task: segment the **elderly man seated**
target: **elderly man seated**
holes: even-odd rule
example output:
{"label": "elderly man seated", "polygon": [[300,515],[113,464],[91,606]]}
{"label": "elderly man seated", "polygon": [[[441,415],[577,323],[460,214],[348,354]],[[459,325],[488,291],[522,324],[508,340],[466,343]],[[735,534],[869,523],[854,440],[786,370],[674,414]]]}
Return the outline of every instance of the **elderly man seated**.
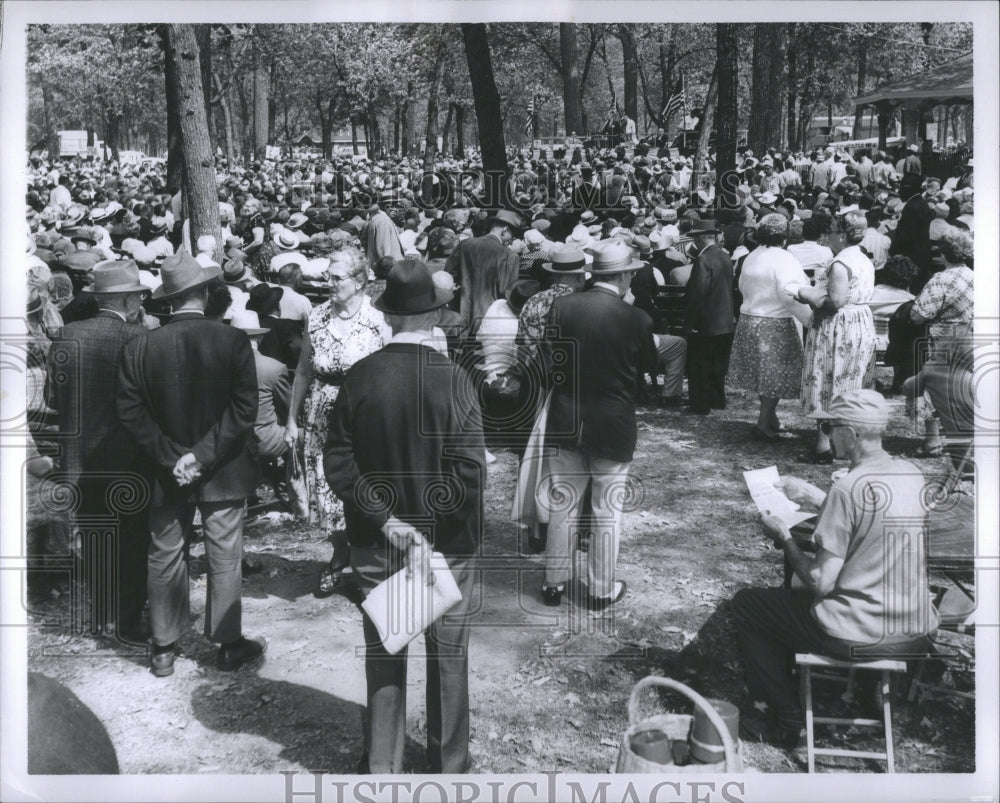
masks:
{"label": "elderly man seated", "polygon": [[923,526],[924,512],[922,502],[925,480],[920,470],[909,462],[891,457],[881,446],[889,415],[884,397],[872,390],[853,390],[836,397],[822,416],[836,457],[849,459],[850,471],[834,483],[828,494],[800,479],[789,477],[777,483],[793,502],[819,507],[814,536],[817,552],[813,560],[796,543],[787,525],[776,516],[764,514],[763,523],[789,560],[800,588],[744,588],[734,596],[732,607],[752,708],[741,715],[741,736],[789,747],[797,744],[803,719],[789,660],[795,652],[814,652],[840,659],[926,653],[930,644],[926,637],[937,629],[937,615],[930,603]]}

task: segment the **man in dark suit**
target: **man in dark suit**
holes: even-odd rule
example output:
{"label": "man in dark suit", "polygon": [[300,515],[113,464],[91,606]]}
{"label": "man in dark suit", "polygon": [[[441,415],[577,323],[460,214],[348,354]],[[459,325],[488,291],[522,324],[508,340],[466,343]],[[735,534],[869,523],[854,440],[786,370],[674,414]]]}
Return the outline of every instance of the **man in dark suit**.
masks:
{"label": "man in dark suit", "polygon": [[146,574],[148,481],[140,473],[138,448],[119,422],[116,406],[115,384],[123,346],[146,330],[138,323],[143,298],[151,289],[140,284],[138,266],[132,260],[99,262],[93,269],[94,284],[83,290],[83,297],[91,297],[98,308],[94,317],[66,325],[48,353],[49,404],[57,411],[62,447],[61,468],[81,493],[76,520],[81,540],[84,575],[89,579],[92,619],[88,624],[96,633],[114,624],[118,638],[128,642],[142,642],[146,636],[141,627],[141,616],[146,598]]}
{"label": "man in dark suit", "polygon": [[[444,554],[463,599],[427,631],[427,750],[433,773],[461,773],[469,771],[468,618],[475,587],[474,557],[480,549],[482,527],[482,493],[485,481],[485,450],[478,397],[464,371],[434,349],[430,340],[438,309],[449,302],[451,294],[436,287],[421,261],[406,257],[390,271],[384,293],[373,304],[383,312],[395,335],[387,346],[355,364],[346,375],[330,418],[323,465],[331,490],[344,501],[352,565],[364,595],[400,568],[407,551],[410,562],[426,559],[431,548]],[[390,656],[380,640],[377,628],[364,614],[368,719],[366,752],[368,772],[377,773],[402,772],[406,715],[406,650]]]}
{"label": "man in dark suit", "polygon": [[705,415],[712,409],[726,409],[725,382],[735,326],[733,291],[734,273],[731,260],[727,252],[717,244],[718,230],[715,220],[704,220],[695,224],[689,233],[694,237],[696,255],[685,291],[685,327],[688,346],[687,361],[690,412]]}
{"label": "man in dark suit", "polygon": [[542,596],[547,605],[558,605],[572,571],[572,537],[588,481],[592,481],[591,501],[595,526],[588,550],[588,608],[599,612],[623,598],[627,584],[614,578],[622,514],[621,502],[637,438],[635,402],[640,372],[657,363],[650,315],[622,301],[641,262],[632,259],[628,246],[613,240],[608,245],[596,249],[591,271],[596,284],[589,290],[556,298],[548,320],[558,338],[552,345],[553,356],[561,349],[564,359],[551,361],[560,368],[551,372],[553,385],[544,443],[557,449],[550,461],[553,487],[566,487],[570,504],[552,505],[546,547],[546,570]]}
{"label": "man in dark suit", "polygon": [[246,333],[204,317],[208,283],[219,275],[218,267],[204,268],[186,252],[165,258],[160,274],[163,284],[153,292],[153,298],[170,300],[173,314],[162,327],[130,342],[124,350],[119,378],[118,416],[152,462],[153,489],[150,513],[149,598],[153,645],[152,672],[160,677],[172,674],[176,644],[188,626],[189,594],[185,543],[190,536],[195,509],[200,511],[209,568],[204,633],[209,640],[221,643],[217,666],[227,672],[262,657],[265,643],[243,638],[240,595],[242,534],[246,497],[254,490],[258,474],[253,432],[258,406],[258,391],[253,353]]}
{"label": "man in dark suit", "polygon": [[905,201],[897,226],[891,237],[889,256],[906,255],[921,269],[913,288],[916,293],[927,282],[932,272],[931,247],[929,232],[929,227],[935,216],[921,191],[923,180],[919,174],[907,173],[901,179],[899,192],[901,200]]}
{"label": "man in dark suit", "polygon": [[461,288],[460,313],[466,337],[473,338],[478,331],[482,318],[491,304],[504,296],[517,280],[519,269],[519,256],[508,247],[516,234],[521,232],[521,220],[515,213],[501,210],[487,220],[488,230],[485,235],[461,241],[447,261],[445,269],[450,273]]}

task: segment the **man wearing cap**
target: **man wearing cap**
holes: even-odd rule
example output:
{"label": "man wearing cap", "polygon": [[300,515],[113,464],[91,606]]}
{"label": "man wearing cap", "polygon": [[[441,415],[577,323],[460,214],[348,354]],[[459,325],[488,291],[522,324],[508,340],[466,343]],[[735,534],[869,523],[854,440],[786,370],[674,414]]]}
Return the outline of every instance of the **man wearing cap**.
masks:
{"label": "man wearing cap", "polygon": [[[482,533],[482,493],[485,481],[485,453],[479,404],[466,373],[430,345],[438,309],[451,300],[448,293],[436,288],[430,274],[419,260],[407,258],[395,265],[387,278],[385,291],[374,303],[393,330],[393,338],[385,347],[354,364],[347,373],[330,416],[324,459],[325,475],[332,491],[344,501],[352,565],[364,595],[408,562],[412,566],[428,560],[431,549],[443,554],[463,598],[426,631],[427,679],[427,750],[431,772],[451,774],[469,772],[468,617],[476,594],[474,560],[480,549]],[[407,649],[389,656],[380,639],[377,627],[365,611],[363,623],[366,644],[367,722],[363,771],[378,774],[402,772],[405,741]],[[447,497],[452,503],[435,504]]]}
{"label": "man wearing cap", "polygon": [[593,483],[590,498],[595,523],[589,545],[585,604],[597,613],[620,601],[627,591],[625,582],[614,577],[623,511],[621,503],[637,439],[635,405],[639,375],[656,364],[651,317],[623,300],[634,275],[643,263],[633,259],[627,244],[614,240],[596,249],[591,271],[596,284],[589,290],[555,299],[548,320],[556,336],[550,373],[553,386],[544,443],[557,449],[550,458],[552,488],[565,488],[569,504],[552,505],[546,543],[546,571],[541,593],[546,605],[558,606],[572,574],[575,529],[588,481]]}
{"label": "man wearing cap", "polygon": [[[141,284],[135,261],[104,261],[93,268],[93,284],[81,293],[94,299],[99,311],[91,318],[66,324],[48,354],[49,402],[58,414],[63,470],[80,491],[78,513],[85,577],[89,578],[94,632],[113,627],[120,640],[141,643],[149,635],[141,628],[141,616],[146,597],[147,508],[150,487],[141,469],[137,445],[122,426],[117,413],[115,384],[123,346],[146,331],[139,323],[143,298],[151,289]],[[102,519],[91,533],[85,522]]]}
{"label": "man wearing cap", "polygon": [[915,143],[908,145],[907,152],[903,161],[901,172],[905,175],[910,174],[922,175],[922,164],[919,155],[919,146]]}
{"label": "man wearing cap", "polygon": [[509,247],[515,236],[522,232],[521,221],[518,215],[506,210],[500,210],[487,219],[487,234],[461,241],[446,262],[446,268],[461,288],[459,311],[468,337],[474,337],[478,330],[482,317],[493,302],[503,297],[518,278],[519,256]]}
{"label": "man wearing cap", "polygon": [[927,654],[928,636],[937,628],[937,615],[929,600],[924,531],[926,488],[922,472],[909,462],[891,457],[881,446],[890,411],[883,397],[873,390],[853,390],[836,397],[822,417],[836,455],[849,461],[850,469],[827,493],[795,477],[785,477],[776,484],[794,503],[819,508],[814,535],[815,559],[806,556],[781,518],[766,511],[762,523],[784,552],[795,574],[791,588],[746,588],[734,595],[732,607],[751,702],[755,705],[741,717],[741,735],[791,747],[798,741],[802,720],[797,688],[790,671],[791,656],[798,652],[813,652],[843,660]]}
{"label": "man wearing cap", "polygon": [[688,345],[687,360],[690,412],[706,416],[712,409],[726,409],[725,382],[735,326],[733,285],[734,277],[732,262],[727,252],[718,245],[718,229],[715,220],[704,220],[694,224],[689,233],[694,237],[696,254],[685,291],[685,327]]}
{"label": "man wearing cap", "polygon": [[170,301],[173,313],[165,324],[126,345],[119,374],[117,407],[120,420],[153,465],[150,517],[151,542],[148,559],[148,586],[153,649],[151,667],[154,675],[164,677],[173,673],[176,645],[189,626],[188,567],[183,551],[190,537],[195,509],[200,512],[209,567],[204,633],[208,640],[222,644],[217,657],[218,668],[228,672],[262,657],[264,644],[242,636],[241,597],[241,556],[245,500],[255,489],[257,478],[257,448],[253,433],[258,407],[258,389],[252,348],[246,333],[204,317],[209,283],[218,276],[218,268],[204,268],[184,252],[166,259],[161,269],[162,284],[152,297]]}

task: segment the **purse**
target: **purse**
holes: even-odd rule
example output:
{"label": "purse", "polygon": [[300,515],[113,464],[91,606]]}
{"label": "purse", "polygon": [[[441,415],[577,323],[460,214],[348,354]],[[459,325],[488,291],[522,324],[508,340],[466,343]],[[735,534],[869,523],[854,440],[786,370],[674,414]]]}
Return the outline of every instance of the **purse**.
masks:
{"label": "purse", "polygon": [[306,520],[309,515],[309,501],[303,462],[297,445],[292,446],[286,463],[287,469],[286,482],[289,504],[296,518]]}
{"label": "purse", "polygon": [[444,556],[438,552],[432,552],[429,563],[434,582],[428,585],[424,567],[419,561],[414,567],[409,564],[375,587],[362,603],[362,608],[375,625],[386,651],[392,655],[399,653],[415,638],[428,628],[461,600],[462,596]]}

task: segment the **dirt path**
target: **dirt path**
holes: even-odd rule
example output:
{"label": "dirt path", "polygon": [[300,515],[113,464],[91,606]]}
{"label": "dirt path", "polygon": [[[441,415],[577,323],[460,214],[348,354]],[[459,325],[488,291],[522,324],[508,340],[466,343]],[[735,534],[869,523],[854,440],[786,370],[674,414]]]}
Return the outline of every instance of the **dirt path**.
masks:
{"label": "dirt path", "polygon": [[[472,751],[479,772],[504,773],[548,770],[605,773],[614,762],[618,743],[627,724],[626,702],[634,682],[648,674],[663,674],[684,681],[705,695],[740,702],[741,676],[727,602],[742,585],[781,583],[781,561],[759,524],[740,472],[769,465],[827,487],[832,468],[799,464],[795,458],[809,445],[809,424],[788,401],[778,410],[794,437],[772,446],[751,443],[748,432],[756,414],[753,401],[734,393],[729,411],[703,418],[649,408],[640,411],[640,441],[633,468],[638,498],[626,518],[618,570],[631,590],[612,618],[596,619],[565,603],[556,613],[539,601],[542,561],[518,556],[515,526],[508,520],[517,460],[506,451],[490,466],[486,500],[485,567],[471,640]],[[124,773],[273,773],[279,770],[353,772],[359,758],[364,690],[360,611],[343,595],[320,601],[311,596],[316,574],[329,555],[329,545],[306,528],[287,521],[262,519],[247,528],[247,548],[261,556],[265,570],[244,580],[244,632],[269,639],[267,661],[257,670],[222,674],[214,666],[215,649],[202,638],[205,580],[200,544],[193,549],[192,626],[172,677],[158,680],[149,673],[144,651],[116,649],[110,642],[66,633],[66,597],[37,605],[31,614],[30,668],[65,682],[107,726]],[[974,752],[972,711],[948,699],[896,704],[897,771],[960,772],[972,770]],[[426,771],[423,661],[411,659],[407,759],[410,771]],[[762,771],[803,771],[795,755],[763,745],[744,745],[746,764]],[[900,414],[890,433],[888,448],[896,453],[917,445]],[[879,764],[847,759],[831,765],[843,770],[880,771]],[[659,703],[679,712],[689,710],[678,697],[665,697]],[[874,741],[858,732],[849,738],[858,746]]]}

